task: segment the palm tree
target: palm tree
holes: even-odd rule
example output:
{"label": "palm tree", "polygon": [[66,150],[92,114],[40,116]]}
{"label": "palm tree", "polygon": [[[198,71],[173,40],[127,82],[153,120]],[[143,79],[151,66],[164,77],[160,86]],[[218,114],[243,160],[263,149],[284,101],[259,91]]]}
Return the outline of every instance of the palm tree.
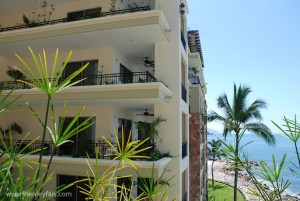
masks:
{"label": "palm tree", "polygon": [[[232,104],[229,103],[228,99],[226,94],[219,96],[217,100],[217,106],[222,110],[224,114],[223,116],[214,111],[210,112],[208,115],[208,122],[216,121],[220,121],[224,126],[223,130],[223,134],[225,138],[230,132],[234,132],[235,136],[235,155],[238,159],[239,153],[239,143],[245,131],[248,131],[255,134],[265,140],[267,144],[271,145],[275,143],[275,139],[270,130],[265,124],[261,123],[262,117],[260,110],[266,108],[267,105],[265,101],[258,99],[253,102],[248,106],[247,103],[248,95],[252,92],[250,88],[246,86],[242,86],[240,85],[237,90],[237,87],[234,83],[234,91]],[[237,193],[238,171],[239,171],[238,164],[238,160],[234,160],[234,201],[238,200],[237,199]]]}
{"label": "palm tree", "polygon": [[225,155],[222,151],[222,144],[220,140],[214,140],[214,139],[210,142],[207,143],[210,145],[210,149],[208,146],[207,150],[208,148],[208,156],[210,156],[212,160],[211,172],[212,174],[212,184],[214,187],[214,176],[213,171],[214,161],[217,159],[221,160],[221,157]]}

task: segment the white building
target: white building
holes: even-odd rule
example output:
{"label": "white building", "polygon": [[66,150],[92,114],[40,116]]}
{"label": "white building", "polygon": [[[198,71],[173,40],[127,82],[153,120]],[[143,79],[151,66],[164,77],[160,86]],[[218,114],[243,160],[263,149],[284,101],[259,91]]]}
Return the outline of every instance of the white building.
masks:
{"label": "white building", "polygon": [[[155,143],[158,150],[163,153],[170,152],[173,158],[163,158],[155,162],[156,178],[167,167],[165,178],[174,177],[171,182],[173,186],[169,189],[168,199],[172,199],[179,195],[179,200],[195,200],[189,197],[189,177],[190,173],[189,148],[190,106],[194,112],[203,113],[205,97],[202,54],[190,52],[188,44],[187,20],[188,6],[186,1],[168,0],[119,0],[113,5],[111,0],[48,0],[45,8],[41,8],[43,3],[35,0],[9,0],[1,3],[0,12],[0,81],[10,80],[10,85],[15,85],[14,81],[6,74],[7,66],[22,66],[15,56],[15,52],[28,62],[32,61],[28,51],[28,45],[36,52],[41,52],[43,48],[47,51],[49,60],[53,57],[57,47],[61,53],[58,63],[62,64],[69,51],[73,51],[71,61],[66,68],[65,77],[87,62],[91,63],[81,76],[89,78],[74,87],[69,88],[55,96],[58,122],[63,108],[63,102],[67,99],[69,121],[81,106],[86,106],[86,110],[81,120],[95,114],[95,124],[84,133],[73,138],[75,143],[69,143],[62,147],[54,158],[51,168],[55,177],[47,186],[46,190],[54,189],[59,185],[66,181],[86,176],[87,167],[85,158],[81,157],[87,150],[92,152],[101,145],[97,144],[103,135],[109,138],[114,129],[119,129],[123,125],[126,131],[132,130],[133,134],[132,139],[139,139],[139,133],[135,126],[135,122],[151,122],[153,118],[160,116],[168,120],[158,126],[159,136]],[[42,132],[42,128],[28,109],[22,106],[28,101],[41,115],[45,114],[46,98],[41,92],[35,89],[25,88],[21,84],[14,92],[14,96],[22,94],[16,105],[22,109],[21,114],[17,112],[1,116],[0,126],[4,127],[13,122],[17,122],[23,129],[25,134],[30,131],[29,139],[35,138]],[[198,71],[194,76],[200,79],[201,83],[191,83],[189,76],[193,67],[197,67]],[[152,167],[152,162],[143,161],[143,172],[146,177]],[[198,195],[202,200],[206,199],[206,188],[204,182]],[[105,169],[112,161],[107,158],[101,160],[100,164]],[[14,135],[16,140],[22,139],[23,135]],[[71,200],[82,200],[79,196],[73,196]],[[51,3],[55,9],[50,15]],[[23,13],[29,20],[25,24]],[[129,170],[133,178],[138,177]],[[81,156],[75,159],[72,155]],[[49,150],[52,144],[48,142]]]}

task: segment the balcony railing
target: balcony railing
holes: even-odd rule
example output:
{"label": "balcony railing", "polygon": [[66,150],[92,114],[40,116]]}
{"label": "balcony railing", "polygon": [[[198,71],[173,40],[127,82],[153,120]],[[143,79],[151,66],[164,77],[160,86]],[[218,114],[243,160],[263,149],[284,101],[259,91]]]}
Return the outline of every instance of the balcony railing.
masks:
{"label": "balcony railing", "polygon": [[186,142],[182,142],[182,158],[186,157],[187,155],[187,142],[185,141]]}
{"label": "balcony railing", "polygon": [[[96,149],[98,152],[98,158],[103,159],[112,159],[115,153],[113,149],[110,145],[105,142],[101,141],[102,142],[96,142],[92,140],[89,140],[84,143],[82,142],[68,142],[58,147],[54,154],[56,156],[68,156],[76,158],[79,157],[87,157],[87,153],[91,159],[96,157]],[[22,142],[19,140],[14,140],[14,145],[19,146],[19,150],[23,149],[23,154],[31,152],[37,150],[39,150],[33,154],[40,154],[42,143],[41,141],[36,141],[32,142],[31,140],[25,140]],[[45,141],[44,144],[43,155],[47,156],[54,152],[54,144],[50,141]],[[143,152],[144,156],[149,156],[154,150],[156,144],[149,144],[151,148]],[[117,144],[112,143],[117,150],[118,148]],[[26,146],[30,143],[31,143],[27,148]]]}
{"label": "balcony railing", "polygon": [[27,25],[20,25],[8,27],[0,27],[0,32],[17,30],[21,29],[37,27],[50,25],[62,23],[67,23],[72,21],[76,21],[88,19],[93,18],[98,18],[107,16],[123,14],[130,13],[145,11],[151,10],[150,7],[151,6],[146,6],[142,7],[138,7],[127,9],[118,10],[105,12],[99,12],[99,14],[97,15],[93,15],[93,17],[76,19],[71,19],[65,18],[53,20],[51,20],[44,22],[37,22]]}
{"label": "balcony railing", "polygon": [[182,98],[186,103],[187,101],[187,91],[186,87],[182,84],[181,85],[181,92]]}
{"label": "balcony railing", "polygon": [[[77,77],[72,80],[75,81],[83,79],[85,79],[74,86],[80,86],[101,85],[105,85],[120,84],[137,83],[141,83],[158,82],[158,80],[151,74],[147,71],[148,72],[142,72],[124,73],[104,74],[94,75],[83,77]],[[13,89],[13,88],[20,89],[29,89],[32,87],[31,86],[22,82],[18,81],[8,81],[6,82],[0,82],[0,88],[4,87],[4,90]],[[65,80],[61,77],[61,81]]]}

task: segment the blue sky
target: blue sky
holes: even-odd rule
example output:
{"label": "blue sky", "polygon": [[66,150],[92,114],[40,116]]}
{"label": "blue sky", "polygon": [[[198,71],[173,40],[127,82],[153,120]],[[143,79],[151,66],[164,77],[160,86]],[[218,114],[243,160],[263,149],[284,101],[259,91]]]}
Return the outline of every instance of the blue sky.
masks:
{"label": "blue sky", "polygon": [[[231,100],[233,88],[233,83],[240,84],[245,84],[251,88],[253,92],[249,95],[249,103],[258,98],[264,99],[268,104],[268,108],[262,112],[264,118],[263,122],[270,127],[273,132],[279,132],[271,122],[271,120],[281,124],[284,115],[291,119],[296,113],[300,121],[300,0],[188,0],[189,5],[188,24],[188,28],[199,30],[203,51],[205,67],[204,72],[208,90],[206,97],[208,105],[208,111],[212,110],[219,111],[216,105],[216,101],[217,97],[225,92]],[[207,127],[219,130],[222,128],[220,125],[213,123]]]}

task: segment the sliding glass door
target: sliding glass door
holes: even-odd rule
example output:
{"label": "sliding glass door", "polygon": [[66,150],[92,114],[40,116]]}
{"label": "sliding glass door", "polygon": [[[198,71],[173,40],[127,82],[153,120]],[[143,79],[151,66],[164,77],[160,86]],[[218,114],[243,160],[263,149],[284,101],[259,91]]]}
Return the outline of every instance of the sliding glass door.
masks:
{"label": "sliding glass door", "polygon": [[82,86],[95,85],[97,84],[98,66],[98,61],[96,60],[89,60],[91,61],[86,61],[72,62],[68,63],[65,69],[64,73],[64,77],[68,77],[69,76],[73,73],[80,69],[80,68],[88,63],[90,64],[85,68],[85,70],[83,71],[79,74],[73,79],[71,80],[74,82],[84,78],[86,79],[81,82],[78,83],[74,86]]}
{"label": "sliding glass door", "polygon": [[[95,124],[93,124],[93,125],[82,131],[78,132],[73,136],[70,138],[71,142],[68,142],[64,144],[59,147],[59,155],[71,155],[75,157],[80,157],[80,156],[84,157],[86,156],[86,152],[90,153],[94,153],[95,149],[94,144],[92,144],[93,139],[94,141],[95,131]],[[65,129],[69,126],[73,119],[73,117],[66,117],[63,125],[63,129]],[[74,126],[77,126],[83,122],[88,118],[86,117],[80,117],[77,121]],[[96,118],[92,118],[89,122],[94,122]]]}

